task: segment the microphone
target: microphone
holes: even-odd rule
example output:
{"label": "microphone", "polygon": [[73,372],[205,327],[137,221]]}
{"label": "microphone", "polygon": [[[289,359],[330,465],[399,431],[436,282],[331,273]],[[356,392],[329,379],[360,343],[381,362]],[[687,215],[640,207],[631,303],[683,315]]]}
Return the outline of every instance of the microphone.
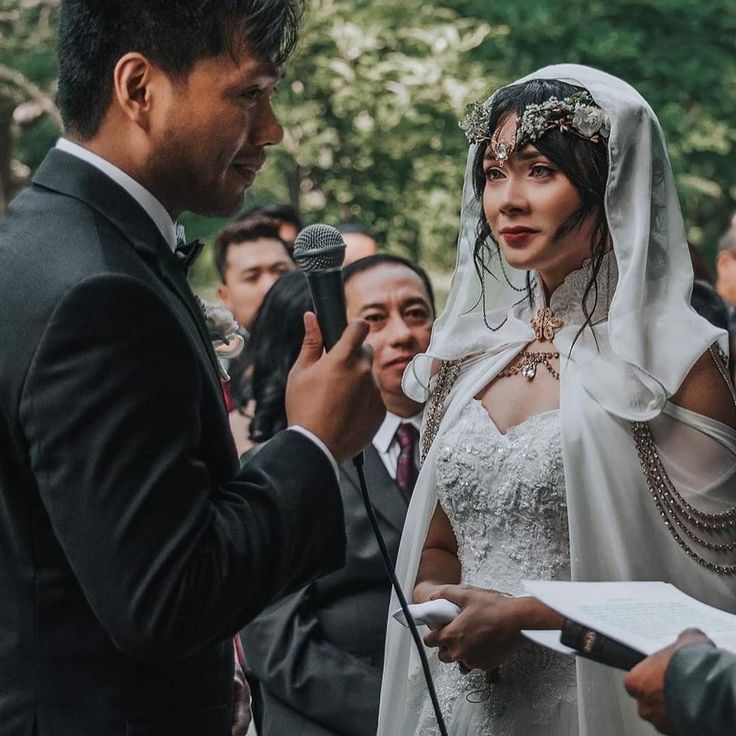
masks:
{"label": "microphone", "polygon": [[345,299],[342,272],[341,268],[346,247],[340,232],[333,227],[323,224],[314,224],[303,229],[296,238],[293,255],[298,266],[307,276],[314,305],[326,349],[330,350],[339,339],[347,325]]}

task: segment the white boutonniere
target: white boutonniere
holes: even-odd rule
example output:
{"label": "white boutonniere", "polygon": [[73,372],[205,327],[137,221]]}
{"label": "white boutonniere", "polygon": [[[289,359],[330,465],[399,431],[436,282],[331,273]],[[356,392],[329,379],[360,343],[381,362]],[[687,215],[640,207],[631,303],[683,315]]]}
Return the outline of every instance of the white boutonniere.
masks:
{"label": "white boutonniere", "polygon": [[[225,306],[208,303],[197,297],[197,301],[202,312],[213,348],[218,358],[229,360],[239,356],[244,347],[245,340],[232,313]],[[221,361],[218,361],[220,368],[220,378],[229,382],[230,378]]]}

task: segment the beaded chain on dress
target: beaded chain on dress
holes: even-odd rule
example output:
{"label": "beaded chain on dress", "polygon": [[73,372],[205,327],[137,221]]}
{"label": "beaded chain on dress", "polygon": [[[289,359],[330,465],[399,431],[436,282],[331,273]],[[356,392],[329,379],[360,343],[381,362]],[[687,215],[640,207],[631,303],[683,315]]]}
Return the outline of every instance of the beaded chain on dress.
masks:
{"label": "beaded chain on dress", "polygon": [[[437,494],[456,535],[463,582],[520,594],[522,579],[570,579],[569,540],[558,411],[539,413],[501,435],[479,400],[472,400],[464,408],[457,422],[438,439],[437,472]],[[500,667],[499,683],[488,686],[482,674],[461,675],[456,665],[441,664],[434,655],[432,666],[440,701],[451,732],[487,736],[527,736],[536,724],[542,734],[576,733],[576,723],[568,724],[575,716],[575,662],[532,644]],[[427,697],[415,704],[421,711],[416,736],[433,736],[438,733]],[[574,729],[555,723],[562,707],[564,721]]]}

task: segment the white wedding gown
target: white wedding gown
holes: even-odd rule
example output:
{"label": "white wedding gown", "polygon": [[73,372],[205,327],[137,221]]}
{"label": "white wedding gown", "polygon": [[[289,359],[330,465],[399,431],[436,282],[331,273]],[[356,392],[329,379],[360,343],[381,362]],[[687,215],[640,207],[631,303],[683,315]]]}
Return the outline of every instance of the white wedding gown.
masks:
{"label": "white wedding gown", "polygon": [[[522,593],[521,582],[524,578],[570,580],[570,551],[559,415],[557,410],[535,415],[501,435],[481,402],[472,399],[463,409],[456,423],[443,434],[437,455],[436,472],[438,498],[451,523],[457,540],[463,582],[516,594]],[[498,683],[488,685],[480,672],[462,676],[455,664],[441,664],[433,651],[429,656],[441,707],[450,733],[456,736],[575,736],[578,732],[575,661],[531,644],[500,667]],[[417,673],[407,689],[412,699],[407,710],[418,715],[414,736],[434,736],[439,733],[421,673]]]}

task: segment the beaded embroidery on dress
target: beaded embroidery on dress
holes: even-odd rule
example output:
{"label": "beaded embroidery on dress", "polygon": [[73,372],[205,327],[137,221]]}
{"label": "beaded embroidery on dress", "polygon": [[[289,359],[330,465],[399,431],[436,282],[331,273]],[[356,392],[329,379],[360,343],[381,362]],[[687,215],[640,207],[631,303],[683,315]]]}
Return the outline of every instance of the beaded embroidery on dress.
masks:
{"label": "beaded embroidery on dress", "polygon": [[[479,400],[472,400],[465,406],[457,422],[440,437],[436,465],[438,498],[451,523],[457,540],[463,582],[520,594],[522,578],[570,580],[569,540],[559,418],[557,410],[535,415],[501,435]],[[440,702],[451,733],[470,736],[575,736],[577,729],[574,661],[531,644],[504,664],[499,671],[499,683],[488,686],[482,674],[461,675],[456,665],[442,664],[433,653],[431,660]],[[415,736],[434,736],[439,733],[422,681],[409,688],[420,716]]]}

